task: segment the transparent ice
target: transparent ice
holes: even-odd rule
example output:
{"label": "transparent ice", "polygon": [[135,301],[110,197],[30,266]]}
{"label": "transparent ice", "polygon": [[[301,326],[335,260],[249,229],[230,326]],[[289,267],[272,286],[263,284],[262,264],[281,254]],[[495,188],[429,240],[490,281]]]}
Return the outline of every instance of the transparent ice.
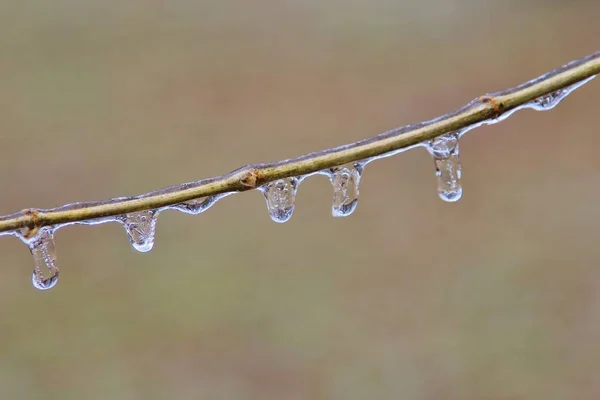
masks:
{"label": "transparent ice", "polygon": [[127,233],[132,246],[139,252],[148,252],[153,248],[157,217],[158,213],[154,210],[146,210],[125,215],[121,218],[121,222]]}
{"label": "transparent ice", "polygon": [[571,93],[578,88],[584,85],[596,77],[594,76],[586,79],[575,84],[559,90],[548,95],[540,97],[531,102],[528,106],[529,107],[539,111],[549,110],[555,107]]}
{"label": "transparent ice", "polygon": [[353,213],[358,203],[359,189],[359,184],[363,168],[358,164],[352,163],[330,169],[329,178],[333,187],[333,194],[332,215],[335,217],[342,217],[347,216]]}
{"label": "transparent ice", "polygon": [[56,254],[55,245],[53,237],[53,229],[46,227],[40,229],[36,235],[27,241],[31,253],[34,261],[34,267],[32,275],[32,283],[35,288],[41,290],[48,290],[55,286],[58,282],[59,274],[59,270],[56,264]]}
{"label": "transparent ice", "polygon": [[171,206],[165,207],[168,209],[172,209],[180,211],[188,214],[195,215],[199,214],[205,211],[215,204],[218,200],[233,193],[230,192],[222,194],[195,199]]}
{"label": "transparent ice", "polygon": [[[552,109],[575,90],[593,80],[593,76],[574,84],[510,109],[498,108],[497,115],[462,128],[456,132],[448,133],[434,139],[409,145],[347,164],[269,183],[259,188],[265,197],[269,213],[273,221],[280,223],[288,221],[292,217],[298,185],[308,176],[319,174],[327,176],[333,187],[332,215],[338,217],[350,215],[357,207],[361,174],[367,163],[422,146],[426,147],[434,160],[436,171],[438,194],[444,201],[455,202],[462,197],[461,168],[459,157],[459,139],[468,132],[483,125],[495,124],[508,118],[514,113],[527,107],[542,111]],[[116,216],[103,216],[92,219],[73,220],[52,226],[21,228],[0,232],[0,236],[9,235],[18,237],[27,245],[34,259],[32,282],[35,288],[46,291],[58,283],[59,272],[56,262],[56,253],[53,235],[57,229],[74,224],[94,225],[116,221],[123,225],[134,248],[141,252],[147,252],[153,248],[157,217],[162,210],[173,209],[192,215],[204,212],[221,198],[239,192],[235,191],[186,201],[178,204],[165,206],[154,210],[142,211]],[[472,107],[481,107],[481,96],[461,109],[431,120],[390,130],[368,139],[324,151],[324,153],[349,150],[359,145],[400,136],[404,134],[413,134],[415,130],[453,118]],[[49,210],[28,209],[32,216],[29,223],[37,225],[33,219],[34,212],[82,210],[89,208],[123,201],[138,200],[167,193],[180,192],[213,181],[218,178],[212,178],[153,191],[140,196],[116,198],[98,202],[74,203]],[[485,95],[490,99],[511,94],[518,90],[529,88],[548,77],[561,72],[557,70],[528,82],[516,88]],[[311,156],[317,156],[318,152],[301,156],[298,160],[309,160]],[[13,219],[13,214],[0,219]]]}
{"label": "transparent ice", "polygon": [[281,223],[287,222],[291,217],[293,213],[295,200],[299,179],[295,177],[291,177],[271,182],[260,188],[266,200],[267,208],[271,218],[274,222]]}
{"label": "transparent ice", "polygon": [[449,133],[431,140],[427,148],[434,160],[436,171],[438,196],[443,200],[449,202],[454,202],[459,200],[462,196],[461,173],[462,175],[459,157],[458,133]]}

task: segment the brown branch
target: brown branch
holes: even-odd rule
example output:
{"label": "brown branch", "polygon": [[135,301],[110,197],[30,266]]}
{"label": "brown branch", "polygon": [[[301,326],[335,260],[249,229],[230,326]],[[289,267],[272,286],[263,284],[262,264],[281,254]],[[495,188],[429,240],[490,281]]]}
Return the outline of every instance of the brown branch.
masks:
{"label": "brown branch", "polygon": [[0,234],[26,228],[33,232],[44,226],[50,226],[68,223],[91,223],[97,219],[144,210],[157,209],[212,195],[250,190],[278,179],[309,174],[355,161],[379,157],[410,148],[441,135],[455,131],[466,131],[482,125],[500,121],[518,109],[531,105],[533,100],[546,96],[583,81],[600,73],[600,51],[570,63],[517,87],[479,97],[461,109],[429,121],[397,128],[354,143],[308,154],[296,158],[273,163],[248,165],[225,175],[170,187],[134,197],[112,199],[93,203],[76,203],[52,209],[28,209],[0,218]]}

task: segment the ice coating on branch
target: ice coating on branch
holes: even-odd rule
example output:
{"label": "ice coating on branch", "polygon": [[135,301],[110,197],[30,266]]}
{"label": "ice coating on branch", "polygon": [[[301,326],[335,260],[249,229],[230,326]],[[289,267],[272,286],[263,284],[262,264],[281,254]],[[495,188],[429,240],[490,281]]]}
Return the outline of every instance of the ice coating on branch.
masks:
{"label": "ice coating on branch", "polygon": [[[334,187],[334,196],[332,212],[336,217],[350,214],[356,206],[360,176],[353,180],[353,173],[337,173],[343,166],[311,173],[311,167],[323,168],[333,165],[332,159],[322,164],[317,159],[321,156],[337,152],[344,156],[336,162],[345,162],[362,154],[369,157],[358,162],[362,166],[369,162],[400,153],[419,146],[425,146],[434,158],[439,195],[445,201],[457,201],[462,194],[458,141],[461,135],[480,126],[493,124],[504,120],[520,109],[548,110],[553,108],[572,92],[592,80],[593,76],[520,105],[516,104],[566,84],[567,80],[573,81],[591,73],[590,67],[597,71],[597,63],[572,71],[567,70],[591,60],[600,60],[600,51],[584,58],[577,60],[517,87],[480,97],[461,109],[428,121],[393,129],[371,138],[276,163],[262,164],[268,173],[253,183],[273,179],[274,174],[280,174],[275,169],[283,164],[287,175],[301,170],[304,175],[297,178],[286,178],[269,184],[259,189],[265,196],[271,217],[277,222],[286,222],[292,216],[297,187],[304,177],[316,174],[323,174],[329,177]],[[17,236],[27,244],[34,258],[33,286],[44,291],[54,286],[59,279],[53,235],[58,228],[76,224],[92,225],[116,221],[124,225],[134,247],[140,251],[148,251],[153,247],[156,218],[158,213],[166,209],[174,209],[191,214],[201,213],[214,204],[220,195],[192,200],[173,205],[172,201],[180,201],[182,197],[175,196],[166,201],[160,198],[161,194],[181,194],[188,190],[210,183],[217,183],[213,187],[199,193],[210,193],[220,190],[241,191],[238,185],[230,185],[229,175],[178,185],[133,197],[115,198],[98,202],[75,203],[49,210],[29,209],[6,216],[0,216],[0,236]],[[117,216],[106,216],[129,209],[125,203],[135,201],[136,207],[160,207],[152,211],[143,211]],[[439,132],[449,129],[460,129],[460,133],[447,134],[436,139],[414,143]],[[492,108],[485,109],[482,115],[481,101],[492,103]],[[357,147],[375,142],[376,146],[370,149],[357,149]],[[304,161],[303,165],[293,165],[294,161]],[[472,119],[470,126],[461,126]],[[66,211],[78,211],[67,216]],[[36,218],[37,212],[41,212],[41,218]],[[49,223],[56,224],[50,227],[44,225]],[[500,96],[500,102],[492,102]],[[435,123],[438,127],[427,128]]]}
{"label": "ice coating on branch", "polygon": [[556,106],[570,94],[575,90],[584,85],[596,77],[592,76],[588,78],[577,83],[544,96],[538,98],[534,100],[528,104],[529,107],[539,111],[550,110]]}
{"label": "ice coating on branch", "polygon": [[158,213],[154,210],[146,210],[127,214],[121,218],[121,222],[127,233],[132,246],[139,252],[148,252],[153,248],[157,217]]}
{"label": "ice coating on branch", "polygon": [[349,163],[345,165],[333,168],[329,170],[329,178],[333,187],[333,192],[332,215],[335,217],[342,217],[347,216],[353,213],[358,203],[359,189],[359,184],[363,168],[360,164]]}
{"label": "ice coating on branch", "polygon": [[56,252],[52,228],[45,227],[40,229],[34,237],[26,240],[34,261],[34,267],[32,275],[32,283],[35,288],[41,290],[48,290],[55,286],[58,282],[59,274],[59,270],[56,264]]}
{"label": "ice coating on branch", "polygon": [[267,208],[271,218],[274,222],[281,223],[287,222],[291,217],[293,213],[295,200],[299,179],[295,177],[290,178],[286,178],[271,182],[259,188],[265,197]]}
{"label": "ice coating on branch", "polygon": [[201,213],[205,211],[215,204],[218,200],[226,195],[232,193],[226,193],[226,194],[204,197],[187,201],[182,203],[167,207],[168,209],[172,209],[176,210],[192,215],[196,215]]}
{"label": "ice coating on branch", "polygon": [[456,202],[462,197],[461,173],[462,175],[459,157],[458,133],[450,133],[438,137],[430,141],[427,148],[434,160],[436,171],[438,196],[443,200],[449,202]]}

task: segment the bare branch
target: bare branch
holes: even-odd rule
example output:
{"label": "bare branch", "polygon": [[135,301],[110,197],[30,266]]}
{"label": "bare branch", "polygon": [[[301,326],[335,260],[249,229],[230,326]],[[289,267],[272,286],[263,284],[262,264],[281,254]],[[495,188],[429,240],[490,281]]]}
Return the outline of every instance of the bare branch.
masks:
{"label": "bare branch", "polygon": [[0,234],[26,228],[36,232],[40,227],[71,223],[85,223],[96,219],[139,211],[156,209],[185,202],[194,199],[231,192],[251,190],[278,179],[309,174],[351,162],[382,156],[410,148],[444,134],[455,131],[464,132],[484,124],[499,122],[516,110],[530,106],[534,100],[574,85],[600,73],[600,51],[570,63],[515,88],[481,96],[459,110],[428,121],[394,129],[354,143],[308,154],[296,158],[273,163],[247,165],[225,175],[170,187],[134,197],[118,198],[92,203],[76,203],[52,209],[28,209],[0,218]]}

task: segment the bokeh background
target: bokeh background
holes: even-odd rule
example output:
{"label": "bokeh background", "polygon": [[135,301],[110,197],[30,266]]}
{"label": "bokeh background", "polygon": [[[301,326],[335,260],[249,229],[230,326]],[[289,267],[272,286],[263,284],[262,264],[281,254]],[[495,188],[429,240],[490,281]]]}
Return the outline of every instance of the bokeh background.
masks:
{"label": "bokeh background", "polygon": [[[301,184],[293,218],[284,226],[270,222],[261,193],[252,192],[230,197],[198,217],[167,211],[159,219],[155,249],[146,255],[134,252],[119,224],[69,227],[56,233],[61,280],[53,290],[41,293],[31,287],[32,256],[16,238],[0,238],[0,399],[597,399],[600,394],[600,172],[598,116],[600,82],[591,82],[550,112],[522,111],[501,124],[474,130],[461,141],[464,194],[462,201],[448,205],[437,198],[432,160],[422,148],[368,165],[362,179],[360,204],[351,218],[331,218],[331,184],[320,176]],[[229,172],[243,164],[281,159],[352,141],[451,111],[487,92],[511,87],[600,48],[600,6],[597,1],[369,0],[292,0],[126,1],[1,1],[0,7],[0,213],[146,192],[161,187]]]}

